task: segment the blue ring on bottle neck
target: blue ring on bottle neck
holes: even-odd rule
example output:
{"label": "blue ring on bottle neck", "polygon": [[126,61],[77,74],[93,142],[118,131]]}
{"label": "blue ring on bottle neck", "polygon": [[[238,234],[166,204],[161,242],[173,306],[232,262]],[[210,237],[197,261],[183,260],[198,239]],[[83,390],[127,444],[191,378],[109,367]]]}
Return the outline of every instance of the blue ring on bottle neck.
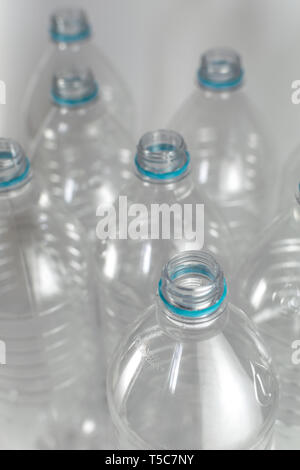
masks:
{"label": "blue ring on bottle neck", "polygon": [[54,32],[56,31],[50,30],[50,34],[51,38],[54,42],[69,43],[78,42],[82,41],[91,37],[91,28],[89,27],[77,34],[71,35],[67,35]]}
{"label": "blue ring on bottle neck", "polygon": [[201,75],[201,71],[199,68],[197,76],[199,84],[207,88],[215,89],[218,90],[235,88],[242,84],[244,76],[244,72],[242,69],[240,74],[236,79],[222,83],[219,83],[204,79]]}
{"label": "blue ring on bottle neck", "polygon": [[[171,312],[175,314],[183,317],[194,318],[200,318],[211,314],[215,312],[222,304],[227,296],[227,292],[228,292],[226,280],[224,278],[224,287],[222,295],[218,301],[213,305],[209,307],[203,309],[197,310],[188,310],[173,306],[166,300],[163,294],[162,289],[162,280],[159,281],[158,292],[161,300]],[[195,268],[191,268],[185,272],[195,272]]]}
{"label": "blue ring on bottle neck", "polygon": [[65,99],[58,96],[57,96],[53,90],[51,92],[51,96],[54,102],[59,105],[61,106],[74,107],[85,104],[94,100],[98,97],[99,93],[99,89],[98,85],[95,85],[95,89],[91,94],[79,99]]}
{"label": "blue ring on bottle neck", "polygon": [[[26,166],[24,172],[20,175],[16,177],[9,181],[1,182],[0,183],[0,188],[6,188],[11,187],[18,184],[26,179],[29,173],[30,169],[30,162],[28,158],[26,156]],[[6,157],[0,157],[1,158],[8,158]]]}
{"label": "blue ring on bottle neck", "polygon": [[160,180],[165,180],[174,179],[180,176],[186,172],[189,166],[190,162],[190,155],[188,151],[185,152],[187,159],[184,165],[180,168],[174,171],[163,173],[157,173],[146,170],[141,167],[138,161],[138,155],[136,155],[135,159],[135,163],[136,167],[140,174],[147,177],[151,179]]}

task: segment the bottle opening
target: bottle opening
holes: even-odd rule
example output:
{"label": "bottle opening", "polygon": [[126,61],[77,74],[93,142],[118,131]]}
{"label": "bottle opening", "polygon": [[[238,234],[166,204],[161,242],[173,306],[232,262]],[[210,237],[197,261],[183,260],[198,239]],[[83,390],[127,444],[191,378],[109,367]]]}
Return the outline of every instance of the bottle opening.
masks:
{"label": "bottle opening", "polygon": [[235,52],[229,49],[213,49],[208,51],[202,56],[200,68],[198,74],[198,80],[200,85],[205,88],[224,90],[225,89],[235,88],[242,85],[244,73],[242,68],[240,56]]}
{"label": "bottle opening", "polygon": [[76,42],[81,41],[87,39],[91,36],[91,30],[89,22],[86,13],[80,9],[67,8],[58,10],[51,16],[51,21],[50,34],[53,41],[58,42]]}
{"label": "bottle opening", "polygon": [[161,278],[158,289],[160,298],[165,306],[171,313],[184,317],[197,318],[209,316],[219,310],[227,296],[227,288],[223,273],[218,263],[210,253],[205,251],[189,251],[178,254],[169,261],[163,269]]}
{"label": "bottle opening", "polygon": [[27,182],[30,178],[30,163],[23,150],[19,144],[9,139],[0,139],[0,191],[3,191],[11,189],[15,189]]}
{"label": "bottle opening", "polygon": [[61,106],[74,107],[80,106],[96,99],[98,96],[99,89],[92,72],[88,69],[85,70],[73,69],[67,71],[63,71],[54,76],[52,87],[52,98],[55,103]]}
{"label": "bottle opening", "polygon": [[177,179],[188,173],[189,167],[190,157],[185,144],[184,140],[180,135],[173,131],[167,130],[158,130],[146,134],[142,137],[138,145],[135,162],[138,173],[146,180],[159,180],[164,181]]}

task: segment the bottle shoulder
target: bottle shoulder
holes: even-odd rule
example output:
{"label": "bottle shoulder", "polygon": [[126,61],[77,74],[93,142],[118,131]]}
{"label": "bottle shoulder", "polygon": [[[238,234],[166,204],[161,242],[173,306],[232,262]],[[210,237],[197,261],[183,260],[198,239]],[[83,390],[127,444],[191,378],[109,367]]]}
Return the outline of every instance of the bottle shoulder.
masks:
{"label": "bottle shoulder", "polygon": [[[162,433],[157,435],[148,433],[141,427],[132,422],[135,432],[150,445],[159,446],[162,436],[169,436],[168,446],[178,442],[170,430],[178,419],[183,427],[184,445],[195,441],[196,448],[251,448],[259,440],[258,436],[273,424],[278,392],[276,380],[271,363],[260,342],[254,329],[250,331],[248,326],[249,320],[233,307],[229,306],[228,321],[224,324],[222,329],[209,336],[200,333],[198,340],[194,334],[193,339],[180,339],[165,332],[157,322],[157,311],[153,305],[136,325],[134,330],[120,346],[114,358],[108,381],[108,389],[113,418],[120,424],[120,414],[130,421],[133,411],[133,402],[137,406],[136,413],[143,417],[143,410],[147,409],[148,401],[155,399],[157,413],[153,418],[151,431],[159,429],[159,416],[171,424]],[[128,389],[122,385],[120,379],[131,363],[131,383]],[[201,438],[192,424],[183,419],[186,414],[193,415],[203,431]],[[240,415],[245,421],[245,425],[241,430]],[[191,433],[196,434],[198,444],[192,436]],[[142,405],[138,397],[143,396]],[[192,433],[188,430],[192,425]]]}
{"label": "bottle shoulder", "polygon": [[116,148],[122,146],[128,149],[133,147],[133,139],[127,131],[117,119],[107,111],[105,104],[101,103],[101,97],[96,103],[81,107],[77,109],[70,109],[64,108],[54,105],[52,105],[44,122],[38,137],[36,146],[46,141],[53,142],[59,142],[69,144],[73,141],[78,141],[84,139],[83,143],[88,140],[93,141],[101,139],[104,147],[108,142]]}
{"label": "bottle shoulder", "polygon": [[261,262],[263,262],[264,255],[271,255],[274,259],[274,263],[276,263],[276,257],[284,254],[282,250],[290,253],[297,254],[300,241],[299,233],[300,223],[300,209],[296,201],[288,210],[281,211],[263,231],[260,236],[256,245],[251,252],[248,257],[247,263],[251,262],[255,259]]}
{"label": "bottle shoulder", "polygon": [[300,225],[299,210],[296,205],[294,208],[279,215],[265,231],[260,242],[252,251],[241,267],[234,282],[236,302],[247,310],[252,317],[260,324],[283,321],[284,327],[280,327],[283,336],[289,337],[295,326],[293,322],[284,322],[284,317],[288,311],[291,315],[297,315],[297,309],[299,294],[298,288],[300,267],[300,242],[299,231]]}
{"label": "bottle shoulder", "polygon": [[[99,232],[98,259],[100,270],[105,277],[107,265],[111,263],[113,258],[115,268],[113,276],[125,285],[130,283],[130,279],[137,280],[147,289],[147,279],[155,289],[154,282],[158,277],[162,264],[177,252],[185,251],[189,249],[202,249],[203,245],[218,256],[223,262],[226,273],[230,271],[233,257],[232,253],[230,232],[222,217],[209,200],[199,191],[195,187],[190,175],[175,183],[165,184],[157,184],[144,181],[135,174],[129,183],[123,186],[113,205],[111,214],[107,214],[107,220],[127,220],[126,226],[118,227],[114,235],[103,240],[102,231]],[[128,274],[129,265],[132,272],[129,279]]]}
{"label": "bottle shoulder", "polygon": [[249,134],[254,132],[265,138],[265,132],[259,118],[259,109],[257,108],[243,88],[228,93],[204,91],[201,87],[197,87],[193,92],[179,108],[171,122],[171,126],[176,130],[189,133],[194,133],[198,130],[211,128],[220,131],[223,135],[229,130],[235,134]]}
{"label": "bottle shoulder", "polygon": [[[83,67],[91,68],[100,82],[100,86],[108,87],[109,85],[114,88],[121,88],[123,93],[130,95],[126,83],[110,60],[94,42],[90,40],[86,40],[78,43],[60,44],[52,42],[48,43],[43,53],[38,62],[34,76],[40,80],[46,77],[52,77],[57,70],[66,68],[75,64],[79,64]],[[37,85],[37,79],[32,79]]]}

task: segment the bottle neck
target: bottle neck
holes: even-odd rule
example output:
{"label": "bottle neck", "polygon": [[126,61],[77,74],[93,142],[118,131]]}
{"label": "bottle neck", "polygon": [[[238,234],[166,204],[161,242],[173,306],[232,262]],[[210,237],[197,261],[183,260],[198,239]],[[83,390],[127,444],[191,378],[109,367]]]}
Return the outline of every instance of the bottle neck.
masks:
{"label": "bottle neck", "polygon": [[38,184],[33,183],[31,167],[29,160],[20,145],[12,140],[4,139],[0,139],[0,199],[4,204],[4,201],[9,201],[11,207],[13,207],[15,211],[22,212],[43,198],[43,204],[48,203],[47,195],[40,190]]}
{"label": "bottle neck", "polygon": [[244,74],[239,55],[233,51],[228,49],[213,49],[204,54],[201,59],[201,64],[198,73],[198,82],[201,87],[202,88],[211,92],[231,92],[241,87],[243,83]]}
{"label": "bottle neck", "polygon": [[27,184],[31,179],[31,174],[30,163],[22,148],[15,142],[4,139],[0,139],[0,194],[8,193],[12,191],[15,191]]}
{"label": "bottle neck", "polygon": [[64,108],[75,109],[97,101],[99,94],[99,88],[97,83],[94,78],[93,73],[88,69],[75,69],[75,68],[65,72],[61,72],[53,77],[51,96],[54,104]]}
{"label": "bottle neck", "polygon": [[220,324],[225,318],[224,314],[227,304],[227,287],[222,270],[210,253],[203,251],[193,251],[189,252],[184,252],[176,256],[164,267],[158,289],[158,310],[160,313],[160,322],[172,329],[179,332],[191,330],[196,332],[200,330],[204,330]]}
{"label": "bottle neck", "polygon": [[168,183],[180,180],[189,173],[190,161],[190,157],[184,141],[180,135],[172,131],[166,130],[161,130],[145,134],[140,141],[137,148],[137,154],[135,159],[135,163],[138,176],[145,181],[156,183]]}
{"label": "bottle neck", "polygon": [[55,43],[69,45],[83,42],[90,39],[91,35],[91,28],[87,17],[84,11],[77,9],[67,8],[58,10],[51,18],[50,33],[51,40]]}

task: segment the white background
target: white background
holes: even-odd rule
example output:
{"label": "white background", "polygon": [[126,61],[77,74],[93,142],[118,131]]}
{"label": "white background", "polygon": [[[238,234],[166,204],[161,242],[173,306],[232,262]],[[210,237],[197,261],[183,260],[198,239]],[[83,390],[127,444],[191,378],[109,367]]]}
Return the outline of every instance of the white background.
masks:
{"label": "white background", "polygon": [[0,79],[7,83],[7,105],[0,105],[0,131],[2,136],[19,137],[20,102],[30,76],[48,41],[48,18],[51,11],[58,6],[81,5],[87,10],[92,21],[96,42],[122,72],[134,95],[138,111],[138,133],[151,129],[165,126],[174,111],[192,89],[196,70],[201,52],[209,47],[223,45],[234,47],[243,55],[249,91],[261,108],[271,132],[279,156],[282,161],[300,139],[300,106],[291,104],[291,82],[300,77],[300,0],[78,0],[62,1],[38,0],[0,0]]}

